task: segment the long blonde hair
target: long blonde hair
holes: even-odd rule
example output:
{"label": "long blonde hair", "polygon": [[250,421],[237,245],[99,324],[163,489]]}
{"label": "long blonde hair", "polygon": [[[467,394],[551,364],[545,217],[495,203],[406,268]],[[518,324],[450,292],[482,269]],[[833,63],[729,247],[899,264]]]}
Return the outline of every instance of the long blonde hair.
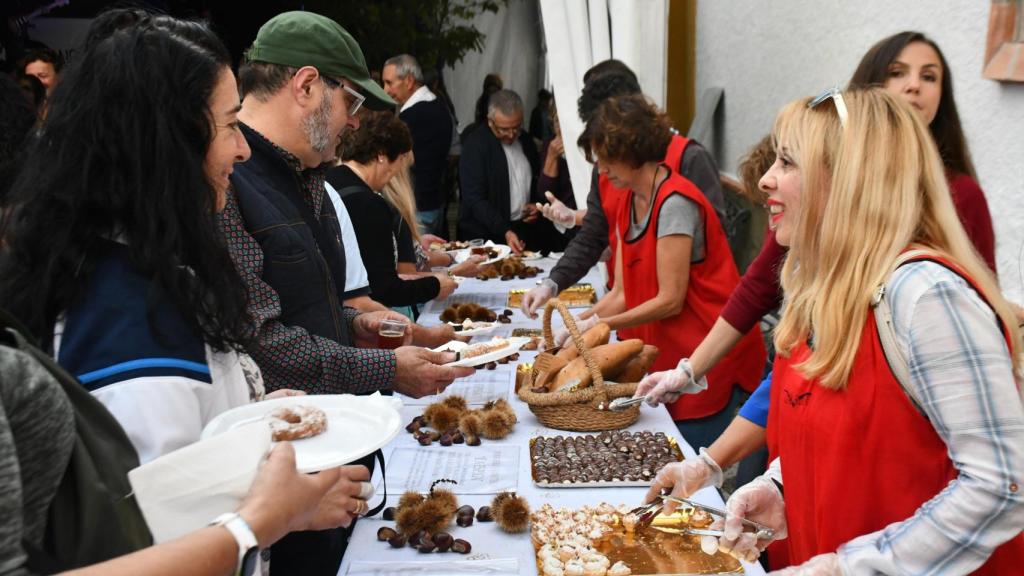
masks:
{"label": "long blonde hair", "polygon": [[414,243],[418,244],[422,240],[416,213],[416,205],[410,172],[410,168],[414,161],[412,151],[400,155],[398,160],[401,164],[398,171],[381,190],[382,195],[396,208],[410,230]]}
{"label": "long blonde hair", "polygon": [[[813,334],[814,346],[809,358],[797,366],[807,378],[819,378],[822,385],[831,389],[844,389],[852,369],[873,293],[891,274],[896,257],[911,244],[920,244],[952,260],[976,281],[981,291],[1009,331],[1012,343],[1020,342],[1020,333],[1010,308],[999,291],[994,277],[970,243],[955,211],[945,177],[942,161],[927,127],[906,103],[880,89],[844,91],[843,96],[850,115],[844,130],[832,100],[810,109],[807,98],[795,101],[781,111],[772,130],[777,149],[784,146],[802,173],[801,209],[791,238],[789,254],[780,274],[785,297],[785,311],[775,333],[775,348],[785,356]],[[1019,374],[1020,357],[1011,349],[1015,374]]]}

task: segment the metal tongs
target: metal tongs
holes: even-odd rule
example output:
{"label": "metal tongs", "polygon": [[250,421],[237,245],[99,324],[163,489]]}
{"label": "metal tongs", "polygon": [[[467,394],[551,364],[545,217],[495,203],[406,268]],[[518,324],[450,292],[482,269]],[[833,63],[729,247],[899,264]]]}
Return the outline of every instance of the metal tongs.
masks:
{"label": "metal tongs", "polygon": [[[633,509],[631,513],[637,515],[639,519],[637,526],[649,526],[656,516],[661,513],[664,499],[694,509],[701,510],[705,512],[724,519],[728,515],[726,511],[684,498],[675,497],[668,494],[661,494],[656,500],[650,503]],[[756,538],[765,540],[774,538],[774,529],[764,525],[744,518],[741,520],[744,526],[752,529]],[[686,528],[681,531],[687,534],[720,537],[724,536],[724,531],[720,530],[691,528]]]}
{"label": "metal tongs", "polygon": [[643,403],[647,400],[647,396],[642,396],[638,397],[622,397],[616,398],[609,403],[608,408],[610,411],[617,412],[623,411],[635,405]]}

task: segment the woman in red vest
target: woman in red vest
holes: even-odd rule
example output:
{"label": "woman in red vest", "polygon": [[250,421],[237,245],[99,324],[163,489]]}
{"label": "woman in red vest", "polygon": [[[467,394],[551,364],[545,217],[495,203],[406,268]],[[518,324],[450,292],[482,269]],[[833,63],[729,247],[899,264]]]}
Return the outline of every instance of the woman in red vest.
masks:
{"label": "woman in red vest", "polygon": [[[673,135],[667,117],[639,94],[610,99],[601,105],[578,142],[590,160],[596,159],[598,170],[614,187],[627,191],[615,214],[609,214],[610,225],[616,232],[615,283],[613,289],[582,317],[588,325],[602,320],[615,330],[629,329],[629,336],[657,346],[661,352],[652,370],[671,369],[692,352],[710,328],[739,278],[725,235],[712,205],[696,186],[662,163]],[[765,350],[758,330],[754,329],[726,361],[708,375],[709,389],[701,395],[687,397],[668,406],[684,437],[695,446],[708,446],[730,421],[727,406],[738,404],[742,390],[751,391],[756,386],[765,364]]]}
{"label": "woman in red vest", "polygon": [[[1024,503],[1019,484],[1024,476],[1024,411],[1018,386],[1020,332],[990,270],[974,250],[956,214],[939,154],[924,122],[903,99],[876,89],[827,93],[812,101],[796,101],[781,111],[774,130],[778,159],[762,180],[778,242],[790,251],[781,273],[786,309],[774,336],[777,350],[768,427],[769,448],[776,457],[767,474],[736,491],[727,503],[726,536],[718,545],[748,559],[767,543],[741,531],[741,517],[769,524],[785,542],[794,567],[786,574],[966,574],[1011,574],[1024,567]],[[877,326],[871,305],[884,284],[884,300],[892,312],[892,324]],[[880,335],[892,335],[894,354],[887,357]]]}

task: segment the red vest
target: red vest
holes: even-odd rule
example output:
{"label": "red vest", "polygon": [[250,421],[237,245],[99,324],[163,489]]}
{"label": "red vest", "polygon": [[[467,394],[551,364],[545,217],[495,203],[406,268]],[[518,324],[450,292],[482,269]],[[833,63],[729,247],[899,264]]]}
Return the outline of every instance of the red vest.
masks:
{"label": "red vest", "polygon": [[[775,360],[768,425],[769,450],[781,458],[789,537],[785,540],[791,564],[801,564],[817,554],[832,552],[849,540],[911,517],[920,507],[947,487],[959,475],[948,455],[946,446],[927,419],[916,409],[889,368],[876,328],[875,314],[869,312],[847,389],[835,391],[820,386],[817,380],[807,380],[794,366],[809,357],[810,349],[805,343],[797,347],[787,359],[777,355]],[[1017,574],[1024,566],[1024,535],[1020,535],[999,547],[976,574]],[[935,260],[959,273],[980,293],[973,280],[947,261]]]}
{"label": "red vest", "polygon": [[[674,368],[682,357],[688,357],[708,333],[740,279],[724,231],[711,204],[695,185],[673,171],[652,199],[653,206],[647,229],[637,239],[622,242],[623,285],[626,308],[631,309],[656,296],[658,292],[657,271],[657,223],[664,200],[675,194],[683,195],[699,205],[705,224],[705,256],[703,260],[690,263],[688,283],[682,310],[677,315],[629,329],[629,336],[659,347],[660,353],[651,371],[659,371]],[[765,365],[766,355],[759,328],[755,326],[708,375],[709,389],[697,395],[686,395],[667,407],[674,420],[684,420],[712,415],[723,409],[731,396],[733,384],[738,384],[750,392],[756,388]],[[615,221],[616,237],[624,237],[629,228],[634,192],[628,191]]]}
{"label": "red vest", "polygon": [[[616,248],[617,244],[615,222],[622,201],[625,197],[627,191],[614,186],[605,175],[599,173],[598,182],[598,189],[602,207],[608,223],[608,245],[611,250],[611,257],[607,263],[608,281],[607,285],[609,289],[614,283]],[[673,172],[678,172],[682,157],[689,140],[681,135],[674,134],[668,147],[664,161]],[[623,335],[621,339],[627,339]]]}

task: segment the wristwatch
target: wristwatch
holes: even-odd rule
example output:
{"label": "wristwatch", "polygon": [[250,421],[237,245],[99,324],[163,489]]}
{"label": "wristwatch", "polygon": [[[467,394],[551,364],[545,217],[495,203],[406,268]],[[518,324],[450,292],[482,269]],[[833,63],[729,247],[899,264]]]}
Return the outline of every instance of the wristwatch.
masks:
{"label": "wristwatch", "polygon": [[234,573],[238,576],[252,576],[255,572],[259,555],[259,547],[258,542],[248,523],[238,513],[227,513],[219,516],[211,522],[209,526],[225,526],[237,542],[239,550],[237,567]]}

